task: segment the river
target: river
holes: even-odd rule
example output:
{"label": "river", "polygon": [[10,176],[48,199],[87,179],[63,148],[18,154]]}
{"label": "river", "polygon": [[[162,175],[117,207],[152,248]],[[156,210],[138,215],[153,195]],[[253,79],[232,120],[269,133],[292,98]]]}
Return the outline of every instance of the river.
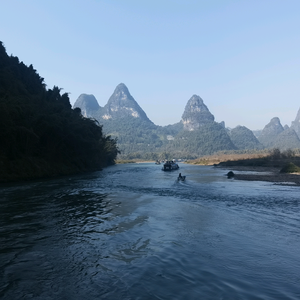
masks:
{"label": "river", "polygon": [[226,178],[225,174],[229,171],[207,166],[180,164],[180,172],[188,177],[185,182],[177,182],[178,171],[163,172],[160,166],[153,163],[142,163],[110,166],[102,171],[76,176],[0,186],[0,298],[4,300],[11,299],[121,299],[265,299],[300,299],[300,187],[275,185],[267,182],[241,181]]}

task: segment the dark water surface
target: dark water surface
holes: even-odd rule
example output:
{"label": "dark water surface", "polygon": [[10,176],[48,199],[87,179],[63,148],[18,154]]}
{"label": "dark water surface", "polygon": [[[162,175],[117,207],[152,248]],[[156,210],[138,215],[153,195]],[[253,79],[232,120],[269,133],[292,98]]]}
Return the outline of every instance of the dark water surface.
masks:
{"label": "dark water surface", "polygon": [[164,172],[153,163],[112,166],[102,171],[81,176],[0,187],[0,299],[186,299],[300,299],[300,187],[274,185],[270,183],[229,180],[224,175],[228,171],[209,167],[180,164],[180,172],[188,177],[185,183],[175,181],[179,172]]}

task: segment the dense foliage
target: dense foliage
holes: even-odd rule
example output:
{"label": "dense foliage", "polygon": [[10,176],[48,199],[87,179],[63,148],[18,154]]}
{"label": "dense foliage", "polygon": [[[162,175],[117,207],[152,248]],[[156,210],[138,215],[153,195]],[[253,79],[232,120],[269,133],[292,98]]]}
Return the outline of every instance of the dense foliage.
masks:
{"label": "dense foliage", "polygon": [[150,123],[138,118],[131,117],[127,117],[116,120],[112,119],[103,121],[103,130],[112,136],[118,138],[118,145],[121,151],[120,159],[146,159],[144,160],[170,159],[177,158],[192,159],[202,155],[208,155],[223,150],[232,150],[237,149],[230,139],[224,127],[215,122],[208,123],[201,126],[198,130],[192,131],[183,130],[183,125],[181,122],[176,124],[162,127]]}
{"label": "dense foliage", "polygon": [[209,155],[222,150],[232,150],[236,149],[229,137],[224,127],[216,122],[213,122],[201,125],[198,130],[190,131],[181,131],[176,137],[172,143],[172,148],[176,149],[180,149],[182,153],[188,153],[195,157],[205,155]]}
{"label": "dense foliage", "polygon": [[258,149],[262,149],[264,148],[262,144],[260,144],[256,137],[254,135],[252,131],[244,126],[238,126],[233,129],[229,131],[229,135],[233,143],[238,149],[243,150]]}
{"label": "dense foliage", "polygon": [[102,128],[96,120],[84,118],[79,108],[72,110],[67,92],[61,95],[61,89],[55,86],[51,89],[46,89],[44,79],[40,77],[32,65],[28,67],[16,57],[8,56],[2,42],[0,42],[0,164],[0,180],[24,179],[63,174],[67,174],[87,170],[96,170],[113,163],[118,153],[116,140],[102,133]]}
{"label": "dense foliage", "polygon": [[103,120],[103,130],[108,133],[113,137],[118,139],[118,146],[121,153],[119,157],[123,159],[138,159],[153,160],[171,158],[175,155],[171,153],[166,153],[166,147],[170,144],[169,137],[177,134],[182,127],[181,123],[164,127],[158,126],[139,118],[129,117],[125,117],[114,120]]}
{"label": "dense foliage", "polygon": [[270,147],[277,147],[282,150],[285,150],[291,148],[293,149],[300,148],[300,141],[298,136],[294,130],[290,128],[285,130],[284,131],[274,138],[273,143],[270,143]]}
{"label": "dense foliage", "polygon": [[299,167],[293,163],[291,162],[287,163],[280,171],[280,173],[300,173],[300,167]]}
{"label": "dense foliage", "polygon": [[282,150],[285,150],[289,148],[296,149],[296,148],[300,148],[300,141],[298,136],[295,131],[291,128],[289,128],[284,130],[278,134],[270,134],[261,136],[258,138],[261,143],[266,147],[264,148],[278,148]]}

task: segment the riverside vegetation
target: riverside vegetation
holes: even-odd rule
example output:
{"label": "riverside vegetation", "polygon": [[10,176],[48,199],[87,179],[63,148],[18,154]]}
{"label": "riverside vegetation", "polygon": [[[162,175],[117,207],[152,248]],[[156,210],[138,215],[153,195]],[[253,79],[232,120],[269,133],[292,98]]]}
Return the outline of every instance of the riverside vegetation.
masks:
{"label": "riverside vegetation", "polygon": [[291,150],[293,149],[288,149],[284,151],[281,151],[277,148],[270,150],[265,150],[249,153],[239,153],[235,152],[229,153],[221,153],[214,155],[208,156],[204,156],[200,158],[194,160],[190,160],[189,163],[193,164],[204,165],[212,165],[220,167],[247,167],[251,167],[274,168],[278,169],[283,173],[292,173],[299,172],[300,164],[300,153],[299,149]]}
{"label": "riverside vegetation", "polygon": [[[261,153],[243,154],[231,154],[217,155],[208,157],[204,157],[188,162],[190,163],[204,165],[212,165],[226,169],[234,170],[234,172],[231,171],[226,174],[232,173],[228,178],[234,178],[239,180],[256,181],[265,181],[272,182],[276,184],[287,185],[300,185],[300,156],[299,149],[294,150],[288,149],[282,152],[277,148],[276,148],[268,152],[262,151]],[[254,173],[250,173],[238,172],[241,171],[254,171]]]}
{"label": "riverside vegetation", "polygon": [[8,55],[2,42],[0,42],[0,173],[0,182],[29,179],[61,175],[72,174],[85,171],[98,170],[108,165],[114,164],[118,153],[117,140],[105,135],[102,130],[102,126],[95,120],[83,117],[79,108],[72,109],[67,92],[61,95],[61,89],[55,86],[51,89],[47,89],[43,79],[32,66],[27,66],[16,57]]}

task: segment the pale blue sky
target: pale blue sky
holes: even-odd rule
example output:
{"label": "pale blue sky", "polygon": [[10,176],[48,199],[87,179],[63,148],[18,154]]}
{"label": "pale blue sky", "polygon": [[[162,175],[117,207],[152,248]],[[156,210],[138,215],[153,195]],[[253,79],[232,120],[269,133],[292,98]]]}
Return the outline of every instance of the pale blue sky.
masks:
{"label": "pale blue sky", "polygon": [[200,95],[217,122],[224,121],[227,126],[232,128],[240,124],[253,130],[262,128],[274,117],[279,117],[283,126],[292,124],[300,107],[300,0],[209,0],[25,0],[0,0],[1,15],[0,22],[0,39],[4,44],[8,53],[16,56],[27,65],[32,64],[50,89],[55,84],[70,94],[72,105],[81,93],[92,94],[97,98],[99,105],[104,106],[118,84],[122,82],[126,84],[131,94],[152,121],[158,125],[174,124],[180,120],[187,102],[193,94]]}

